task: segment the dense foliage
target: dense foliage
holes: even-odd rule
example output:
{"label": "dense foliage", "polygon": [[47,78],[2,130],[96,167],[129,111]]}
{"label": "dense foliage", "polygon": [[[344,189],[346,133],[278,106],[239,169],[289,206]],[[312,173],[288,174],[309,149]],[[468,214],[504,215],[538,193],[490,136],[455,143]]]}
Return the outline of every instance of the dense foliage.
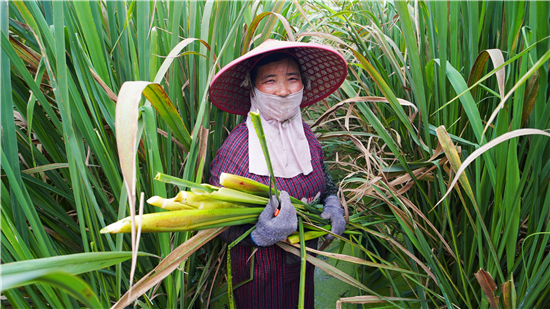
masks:
{"label": "dense foliage", "polygon": [[[1,45],[0,67],[1,135],[1,217],[2,307],[79,307],[81,302],[90,307],[112,307],[129,289],[131,240],[131,235],[99,235],[99,229],[128,215],[128,193],[122,171],[138,167],[134,180],[138,204],[152,195],[172,197],[179,188],[152,180],[158,171],[196,182],[207,182],[209,163],[228,133],[241,119],[210,106],[207,95],[208,83],[218,69],[268,38],[321,42],[337,48],[349,62],[348,80],[333,96],[303,111],[323,145],[331,171],[338,181],[342,200],[360,233],[348,235],[358,267],[352,278],[335,270],[334,275],[357,288],[358,298],[341,298],[340,303],[384,302],[391,307],[504,308],[545,308],[550,301],[550,181],[550,118],[549,69],[550,3],[502,1],[475,2],[263,1],[114,2],[2,1],[0,11]],[[138,306],[152,308],[217,307],[227,291],[225,272],[227,246],[202,233],[200,245],[175,250],[195,233],[141,234],[133,282],[151,272],[171,252],[187,259],[171,261],[178,269],[155,281],[137,301]],[[137,106],[124,112],[139,118],[134,127],[125,127],[125,131],[137,133],[137,141],[128,152],[116,142],[124,124],[115,123],[117,105],[134,100]],[[129,92],[120,92],[123,83],[132,81],[153,82],[127,84]],[[145,203],[145,213],[160,211]],[[332,256],[350,262],[350,256]]]}

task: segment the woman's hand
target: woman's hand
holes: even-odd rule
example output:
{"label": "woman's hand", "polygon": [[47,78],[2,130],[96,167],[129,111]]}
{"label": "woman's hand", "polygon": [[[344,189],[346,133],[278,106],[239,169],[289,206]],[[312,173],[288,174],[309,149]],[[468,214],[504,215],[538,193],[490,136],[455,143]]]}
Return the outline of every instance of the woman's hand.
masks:
{"label": "woman's hand", "polygon": [[[325,199],[325,203],[321,217],[324,219],[330,219],[331,223],[331,232],[335,234],[340,235],[345,231],[345,227],[346,223],[344,217],[344,211],[337,196],[331,195]],[[331,235],[328,235],[324,238],[328,240],[335,238]]]}
{"label": "woman's hand", "polygon": [[253,242],[258,246],[263,247],[270,246],[279,241],[283,241],[292,233],[297,230],[297,217],[295,208],[291,203],[289,195],[286,191],[281,191],[279,198],[281,206],[278,216],[273,215],[279,204],[274,196],[265,207],[256,224],[256,229],[251,234]]}

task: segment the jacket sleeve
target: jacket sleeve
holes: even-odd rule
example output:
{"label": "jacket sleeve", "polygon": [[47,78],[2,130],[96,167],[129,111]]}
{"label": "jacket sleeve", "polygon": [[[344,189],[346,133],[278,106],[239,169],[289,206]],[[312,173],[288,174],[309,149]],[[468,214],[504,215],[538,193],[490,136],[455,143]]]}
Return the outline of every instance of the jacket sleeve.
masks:
{"label": "jacket sleeve", "polygon": [[325,190],[319,201],[324,203],[325,199],[330,196],[333,195],[337,196],[338,190],[338,189],[334,183],[334,182],[331,175],[328,171],[327,167],[324,163],[323,166],[323,171],[325,182]]}

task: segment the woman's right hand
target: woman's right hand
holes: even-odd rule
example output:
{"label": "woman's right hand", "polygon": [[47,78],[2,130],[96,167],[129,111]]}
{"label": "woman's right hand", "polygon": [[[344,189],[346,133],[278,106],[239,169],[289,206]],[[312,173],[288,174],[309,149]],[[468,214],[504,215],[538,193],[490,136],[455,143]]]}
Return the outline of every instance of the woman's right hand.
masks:
{"label": "woman's right hand", "polygon": [[279,206],[276,198],[274,197],[269,201],[260,215],[255,229],[251,234],[253,242],[258,246],[263,247],[270,246],[279,241],[283,241],[292,233],[297,230],[297,217],[295,208],[291,203],[289,195],[286,191],[281,191],[279,196],[280,204],[280,210],[277,216],[273,215]]}

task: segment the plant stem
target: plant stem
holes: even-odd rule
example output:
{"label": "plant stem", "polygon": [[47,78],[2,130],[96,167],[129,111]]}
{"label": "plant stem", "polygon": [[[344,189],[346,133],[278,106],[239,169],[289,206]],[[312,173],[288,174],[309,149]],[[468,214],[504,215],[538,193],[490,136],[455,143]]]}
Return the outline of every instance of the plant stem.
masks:
{"label": "plant stem", "polygon": [[255,129],[263,151],[266,160],[266,164],[270,175],[270,180],[276,193],[278,196],[278,192],[277,188],[274,174],[270,158],[269,152],[265,138],[265,133],[264,133],[259,112],[249,112],[249,116],[250,116]]}
{"label": "plant stem", "polygon": [[171,176],[161,173],[157,173],[157,174],[154,179],[157,180],[167,183],[173,184],[184,187],[192,188],[205,191],[209,193],[214,192],[212,191],[216,191],[208,186],[206,186],[193,182],[189,181],[179,178]]}
{"label": "plant stem", "polygon": [[243,233],[240,237],[230,244],[229,245],[227,251],[227,277],[228,297],[228,301],[231,309],[235,308],[234,302],[233,289],[232,277],[231,260],[230,252],[233,247],[235,246],[246,237],[254,230],[256,226],[254,224],[254,226],[250,228],[247,232]]}
{"label": "plant stem", "polygon": [[303,221],[302,217],[299,217],[299,228],[300,240],[301,258],[300,281],[299,297],[298,308],[303,309],[305,300],[305,287],[306,267],[306,257],[307,259],[306,252],[305,241],[303,225]]}

